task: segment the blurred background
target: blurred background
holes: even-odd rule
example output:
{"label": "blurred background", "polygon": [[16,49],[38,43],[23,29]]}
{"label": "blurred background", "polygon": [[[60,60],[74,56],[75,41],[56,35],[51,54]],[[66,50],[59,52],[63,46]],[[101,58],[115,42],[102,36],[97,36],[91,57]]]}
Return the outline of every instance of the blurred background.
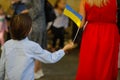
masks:
{"label": "blurred background", "polygon": [[[77,12],[79,10],[79,6],[80,0],[68,0],[68,4],[70,4]],[[10,0],[0,0],[0,4],[1,2],[2,4],[6,11],[10,5]],[[53,4],[53,6],[56,0],[48,0]]]}
{"label": "blurred background", "polygon": [[[43,70],[45,74],[45,76],[41,79],[39,80],[75,80],[76,70],[77,72],[78,59],[79,53],[78,55],[79,51],[79,46],[77,48],[73,50],[68,52],[69,54],[66,56],[59,62],[55,64],[43,64]],[[75,10],[76,10],[78,13],[79,9],[80,0],[68,0],[68,4]],[[6,12],[10,13],[9,9],[10,5],[10,0],[0,0],[0,3],[3,7]],[[69,26],[67,30],[69,34],[66,34],[67,38],[66,36],[66,42],[71,39],[71,34],[72,26],[71,24],[73,23],[70,23],[70,28]],[[49,0],[52,5],[54,5],[56,0]],[[48,39],[48,47],[50,42],[51,43],[49,39],[51,39],[51,36],[49,36]],[[120,0],[118,0],[119,8],[120,6]],[[119,76],[118,80],[120,80],[120,70],[119,72]],[[80,35],[82,34],[82,30],[80,34]],[[80,42],[79,38],[78,41],[79,43]],[[81,43],[77,44],[79,45]],[[81,36],[79,37],[81,38]]]}

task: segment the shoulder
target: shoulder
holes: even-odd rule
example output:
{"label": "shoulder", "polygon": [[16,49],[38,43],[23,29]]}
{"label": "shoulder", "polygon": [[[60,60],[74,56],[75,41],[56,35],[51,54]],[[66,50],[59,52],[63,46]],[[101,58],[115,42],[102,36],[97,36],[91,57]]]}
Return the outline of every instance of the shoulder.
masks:
{"label": "shoulder", "polygon": [[41,50],[41,46],[37,43],[33,41],[29,40],[28,40],[24,42],[24,48],[25,48],[34,53],[36,51]]}
{"label": "shoulder", "polygon": [[7,41],[6,41],[2,47],[2,49],[8,49],[13,47],[14,45],[14,43],[12,39]]}
{"label": "shoulder", "polygon": [[5,42],[4,46],[7,47],[8,46],[12,46],[16,44],[21,45],[22,45],[27,48],[36,48],[34,47],[39,46],[39,44],[28,39],[23,40],[19,41],[17,41],[10,39],[12,40],[7,40],[9,41]]}
{"label": "shoulder", "polygon": [[13,44],[13,40],[12,39],[7,41],[6,41],[4,45],[3,46],[13,45],[11,44]]}
{"label": "shoulder", "polygon": [[29,43],[31,45],[35,46],[39,45],[39,44],[33,41],[30,40],[26,42]]}
{"label": "shoulder", "polygon": [[30,40],[26,40],[24,43],[26,44],[24,45],[28,45],[26,46],[32,49],[34,49],[38,47],[39,46],[41,46],[39,44],[35,42]]}

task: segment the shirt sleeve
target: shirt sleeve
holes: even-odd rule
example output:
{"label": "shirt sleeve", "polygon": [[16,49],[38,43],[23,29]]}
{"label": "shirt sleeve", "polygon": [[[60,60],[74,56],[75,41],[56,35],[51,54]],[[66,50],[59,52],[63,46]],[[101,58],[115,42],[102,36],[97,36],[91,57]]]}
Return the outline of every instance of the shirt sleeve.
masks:
{"label": "shirt sleeve", "polygon": [[40,61],[44,63],[55,63],[59,61],[65,54],[63,50],[60,50],[53,53],[50,52],[41,48],[38,44],[35,50],[34,50],[32,55],[31,56],[35,59]]}
{"label": "shirt sleeve", "polygon": [[0,61],[0,80],[4,80],[5,74],[5,50],[3,48],[2,51]]}

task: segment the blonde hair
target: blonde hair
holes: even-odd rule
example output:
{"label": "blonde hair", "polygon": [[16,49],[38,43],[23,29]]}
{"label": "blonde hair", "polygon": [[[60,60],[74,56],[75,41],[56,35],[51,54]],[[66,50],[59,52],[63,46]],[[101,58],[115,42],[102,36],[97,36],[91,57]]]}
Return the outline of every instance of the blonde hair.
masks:
{"label": "blonde hair", "polygon": [[101,7],[107,5],[108,1],[109,0],[87,0],[87,1],[91,6],[95,5],[99,7]]}

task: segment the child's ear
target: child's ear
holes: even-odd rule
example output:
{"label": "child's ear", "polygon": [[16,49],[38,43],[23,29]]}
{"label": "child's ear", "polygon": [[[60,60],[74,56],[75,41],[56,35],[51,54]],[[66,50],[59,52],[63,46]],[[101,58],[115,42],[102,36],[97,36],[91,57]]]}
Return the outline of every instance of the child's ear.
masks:
{"label": "child's ear", "polygon": [[29,33],[29,35],[32,31],[32,26]]}

